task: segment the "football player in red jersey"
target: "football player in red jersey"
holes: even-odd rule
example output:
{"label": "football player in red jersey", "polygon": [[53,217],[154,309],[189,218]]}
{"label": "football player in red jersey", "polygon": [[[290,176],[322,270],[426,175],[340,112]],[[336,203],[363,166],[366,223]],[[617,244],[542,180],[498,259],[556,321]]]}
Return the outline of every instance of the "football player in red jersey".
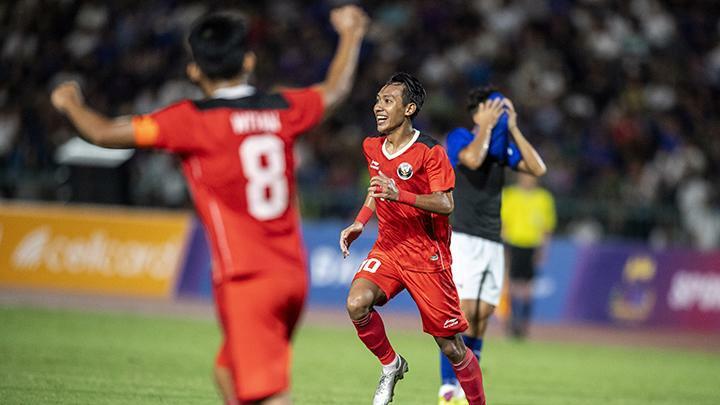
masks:
{"label": "football player in red jersey", "polygon": [[233,12],[214,13],[203,17],[194,24],[189,39],[193,60],[187,67],[188,77],[202,89],[207,98],[199,101],[184,100],[152,114],[116,119],[107,118],[85,104],[76,83],[63,83],[54,90],[51,97],[53,105],[70,119],[85,140],[96,145],[112,148],[143,147],[165,149],[179,155],[199,215],[208,234],[213,260],[213,286],[218,315],[223,331],[223,340],[216,360],[215,377],[226,403],[289,404],[290,339],[304,305],[307,291],[307,276],[295,197],[292,146],[297,136],[318,124],[325,113],[345,98],[351,89],[362,41],[368,26],[368,16],[357,6],[344,6],[331,11],[330,22],[339,35],[339,43],[324,82],[308,88],[264,94],[247,83],[255,65],[255,55],[248,50],[248,26],[242,16]]}
{"label": "football player in red jersey", "polygon": [[378,239],[354,278],[347,299],[347,310],[361,340],[381,362],[383,370],[372,404],[388,404],[392,400],[395,384],[409,370],[406,360],[395,353],[387,337],[381,317],[373,308],[384,304],[404,289],[408,290],[419,309],[424,331],[434,337],[441,350],[450,360],[469,401],[474,405],[485,403],[481,370],[471,351],[466,348],[460,334],[468,327],[461,310],[451,271],[449,215],[454,207],[452,192],[455,181],[454,172],[444,149],[437,141],[413,128],[412,120],[420,110],[425,98],[425,90],[417,79],[406,73],[396,73],[379,91],[373,110],[380,136],[365,138],[363,150],[372,176],[366,200],[354,223],[341,232],[339,243],[343,254],[347,257],[350,244],[358,237],[374,211],[378,219]]}

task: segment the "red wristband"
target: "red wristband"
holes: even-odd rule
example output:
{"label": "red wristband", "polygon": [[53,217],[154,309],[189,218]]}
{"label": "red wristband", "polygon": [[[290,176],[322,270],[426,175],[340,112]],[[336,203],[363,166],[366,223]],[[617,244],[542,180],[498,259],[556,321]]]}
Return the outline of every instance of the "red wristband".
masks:
{"label": "red wristband", "polygon": [[399,190],[398,193],[398,201],[409,205],[414,205],[416,201],[417,195],[413,193],[403,190]]}
{"label": "red wristband", "polygon": [[368,207],[364,205],[363,206],[359,212],[355,219],[356,222],[359,222],[365,225],[373,215],[373,210]]}

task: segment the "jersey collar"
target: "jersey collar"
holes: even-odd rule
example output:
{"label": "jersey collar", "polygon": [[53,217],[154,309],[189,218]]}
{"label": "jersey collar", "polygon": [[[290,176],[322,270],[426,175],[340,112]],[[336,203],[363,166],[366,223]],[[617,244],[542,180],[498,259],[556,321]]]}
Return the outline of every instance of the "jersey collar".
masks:
{"label": "jersey collar", "polygon": [[241,98],[246,97],[253,95],[256,91],[254,87],[250,85],[246,84],[239,84],[241,85],[220,88],[216,89],[212,94],[212,98],[233,99]]}
{"label": "jersey collar", "polygon": [[392,154],[389,154],[386,149],[387,138],[385,138],[381,148],[384,156],[389,160],[391,160],[399,156],[409,149],[417,140],[420,135],[419,130],[415,129],[414,134],[411,140],[399,150]]}

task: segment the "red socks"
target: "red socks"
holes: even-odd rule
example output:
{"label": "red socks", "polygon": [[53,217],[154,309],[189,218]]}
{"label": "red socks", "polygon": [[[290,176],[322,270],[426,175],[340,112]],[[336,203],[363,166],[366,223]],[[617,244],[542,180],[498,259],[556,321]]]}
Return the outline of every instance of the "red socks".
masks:
{"label": "red socks", "polygon": [[485,405],[486,403],[481,370],[478,361],[471,350],[466,348],[466,353],[464,359],[458,364],[453,364],[453,369],[470,405]]}
{"label": "red socks", "polygon": [[373,354],[375,354],[383,365],[389,365],[395,359],[396,355],[386,335],[382,319],[376,311],[372,310],[362,319],[352,321],[356,329],[360,339]]}

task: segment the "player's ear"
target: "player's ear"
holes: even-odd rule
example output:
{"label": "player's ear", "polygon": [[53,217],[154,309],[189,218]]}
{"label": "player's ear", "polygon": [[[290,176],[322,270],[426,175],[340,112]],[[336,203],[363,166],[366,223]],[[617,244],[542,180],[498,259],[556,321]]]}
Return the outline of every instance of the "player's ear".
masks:
{"label": "player's ear", "polygon": [[255,68],[256,64],[256,56],[254,52],[250,51],[249,51],[245,53],[243,61],[243,72],[248,74],[253,72]]}
{"label": "player's ear", "polygon": [[191,82],[196,83],[200,83],[201,80],[203,75],[201,70],[199,66],[194,62],[189,62],[186,68],[186,73]]}
{"label": "player's ear", "polygon": [[408,104],[405,109],[405,116],[409,117],[413,115],[417,109],[417,107],[415,103],[412,102]]}

